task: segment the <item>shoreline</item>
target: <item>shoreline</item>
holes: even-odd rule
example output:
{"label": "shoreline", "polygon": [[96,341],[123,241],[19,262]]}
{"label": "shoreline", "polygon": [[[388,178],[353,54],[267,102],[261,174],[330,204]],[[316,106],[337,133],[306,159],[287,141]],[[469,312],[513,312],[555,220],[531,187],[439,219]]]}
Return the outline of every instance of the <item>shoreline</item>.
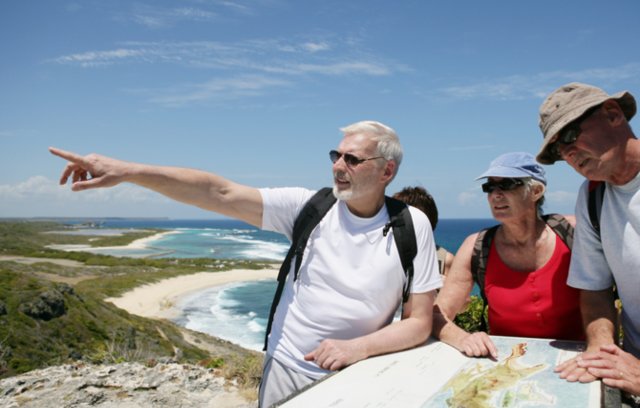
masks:
{"label": "shoreline", "polygon": [[234,269],[229,271],[213,272],[202,272],[165,279],[155,283],[142,285],[117,297],[103,299],[132,314],[149,318],[172,320],[180,316],[182,311],[176,306],[182,298],[192,293],[223,285],[237,282],[254,281],[277,278],[279,268],[275,267],[268,269],[255,270],[247,269]]}
{"label": "shoreline", "polygon": [[[158,240],[165,236],[181,233],[177,230],[170,230],[168,231],[160,232],[147,237],[138,239],[133,241],[127,245],[95,247],[85,244],[72,244],[46,245],[47,248],[70,252],[73,251],[81,251],[95,253],[99,253],[102,251],[125,250],[153,250],[153,247],[149,245],[150,243]],[[114,256],[137,257],[146,258],[164,254],[160,252],[158,253],[153,253],[140,256],[124,255],[111,255]]]}

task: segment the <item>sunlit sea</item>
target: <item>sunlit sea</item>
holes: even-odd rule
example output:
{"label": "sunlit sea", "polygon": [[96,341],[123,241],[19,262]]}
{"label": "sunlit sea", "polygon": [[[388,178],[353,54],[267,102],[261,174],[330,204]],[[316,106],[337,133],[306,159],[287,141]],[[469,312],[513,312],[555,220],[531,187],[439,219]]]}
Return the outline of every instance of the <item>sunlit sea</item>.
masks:
{"label": "sunlit sea", "polygon": [[[186,258],[204,257],[246,260],[281,261],[286,254],[289,244],[288,240],[280,234],[263,231],[242,222],[234,220],[137,220],[115,219],[105,221],[102,227],[106,229],[126,229],[161,228],[170,233],[148,242],[143,248],[102,250],[102,253],[119,256],[146,257],[173,257]],[[270,305],[276,285],[275,279],[235,283],[203,290],[184,297],[177,306],[182,310],[181,316],[176,319],[176,323],[193,330],[204,332],[254,350],[261,350]],[[454,253],[468,235],[494,223],[492,219],[444,219],[439,221],[435,232],[436,242]]]}

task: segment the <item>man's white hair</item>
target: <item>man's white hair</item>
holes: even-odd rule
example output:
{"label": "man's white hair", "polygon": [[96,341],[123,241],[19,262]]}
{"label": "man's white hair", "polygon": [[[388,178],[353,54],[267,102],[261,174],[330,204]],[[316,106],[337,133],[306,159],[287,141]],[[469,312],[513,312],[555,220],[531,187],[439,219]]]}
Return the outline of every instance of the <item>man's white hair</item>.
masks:
{"label": "man's white hair", "polygon": [[376,154],[383,157],[387,160],[393,160],[396,164],[392,180],[397,173],[401,163],[403,155],[402,147],[395,131],[391,128],[377,121],[360,121],[347,126],[340,129],[346,136],[351,134],[360,133],[369,135],[371,139],[377,142]]}

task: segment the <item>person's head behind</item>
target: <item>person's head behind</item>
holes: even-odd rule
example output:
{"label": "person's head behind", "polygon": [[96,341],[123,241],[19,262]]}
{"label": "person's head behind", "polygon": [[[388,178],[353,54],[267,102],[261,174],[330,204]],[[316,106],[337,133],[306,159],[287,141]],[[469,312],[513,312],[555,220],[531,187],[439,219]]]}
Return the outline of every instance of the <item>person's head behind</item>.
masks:
{"label": "person's head behind", "polygon": [[377,121],[360,121],[347,126],[340,129],[343,133],[345,137],[355,134],[363,134],[368,135],[370,139],[377,143],[375,155],[383,157],[387,161],[391,160],[395,162],[393,177],[388,181],[391,182],[397,173],[403,157],[403,151],[398,137],[395,131],[391,128]]}
{"label": "person's head behind", "polygon": [[394,198],[419,209],[426,214],[434,231],[438,222],[438,210],[434,199],[426,189],[422,187],[417,186],[415,187],[406,187],[392,196]]}
{"label": "person's head behind", "polygon": [[503,194],[518,190],[522,187],[523,194],[521,195],[522,199],[526,199],[530,194],[536,194],[540,196],[535,202],[537,216],[543,215],[542,208],[545,200],[544,195],[547,183],[544,169],[536,161],[533,155],[525,152],[513,152],[503,154],[499,156],[491,162],[489,168],[475,179],[488,179],[482,186],[483,192],[487,193],[490,197],[494,192],[498,191]]}
{"label": "person's head behind", "polygon": [[609,96],[605,91],[597,87],[581,83],[573,82],[562,86],[551,93],[540,106],[539,115],[539,126],[543,135],[543,144],[536,158],[541,164],[552,164],[559,160],[563,160],[560,151],[563,147],[574,143],[580,134],[580,127],[581,123],[597,112],[601,106],[609,101],[614,101],[619,107],[628,122],[636,113],[636,103],[634,98],[627,90]]}

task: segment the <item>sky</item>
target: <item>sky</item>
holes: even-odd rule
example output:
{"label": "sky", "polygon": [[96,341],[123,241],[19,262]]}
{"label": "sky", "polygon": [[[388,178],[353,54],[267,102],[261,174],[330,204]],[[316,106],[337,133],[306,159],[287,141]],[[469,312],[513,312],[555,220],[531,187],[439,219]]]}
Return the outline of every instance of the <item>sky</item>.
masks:
{"label": "sky", "polygon": [[[398,175],[388,189],[389,194],[414,184],[427,188],[436,199],[441,218],[491,218],[486,199],[476,179],[499,154],[514,151],[537,152],[543,139],[538,127],[538,109],[547,94],[565,83],[576,81],[597,85],[610,94],[624,90],[640,96],[639,0],[434,1],[260,0],[90,1],[0,0],[0,217],[133,217],[214,218],[218,215],[171,201],[157,194],[132,185],[75,193],[57,183],[65,163],[48,153],[49,145],[83,154],[98,153],[128,161],[197,168],[255,187],[303,186],[314,190],[333,183],[328,151],[337,147],[342,135],[339,128],[361,120],[378,120],[397,130],[405,156]],[[547,167],[546,212],[572,213],[581,179],[564,161]]]}

